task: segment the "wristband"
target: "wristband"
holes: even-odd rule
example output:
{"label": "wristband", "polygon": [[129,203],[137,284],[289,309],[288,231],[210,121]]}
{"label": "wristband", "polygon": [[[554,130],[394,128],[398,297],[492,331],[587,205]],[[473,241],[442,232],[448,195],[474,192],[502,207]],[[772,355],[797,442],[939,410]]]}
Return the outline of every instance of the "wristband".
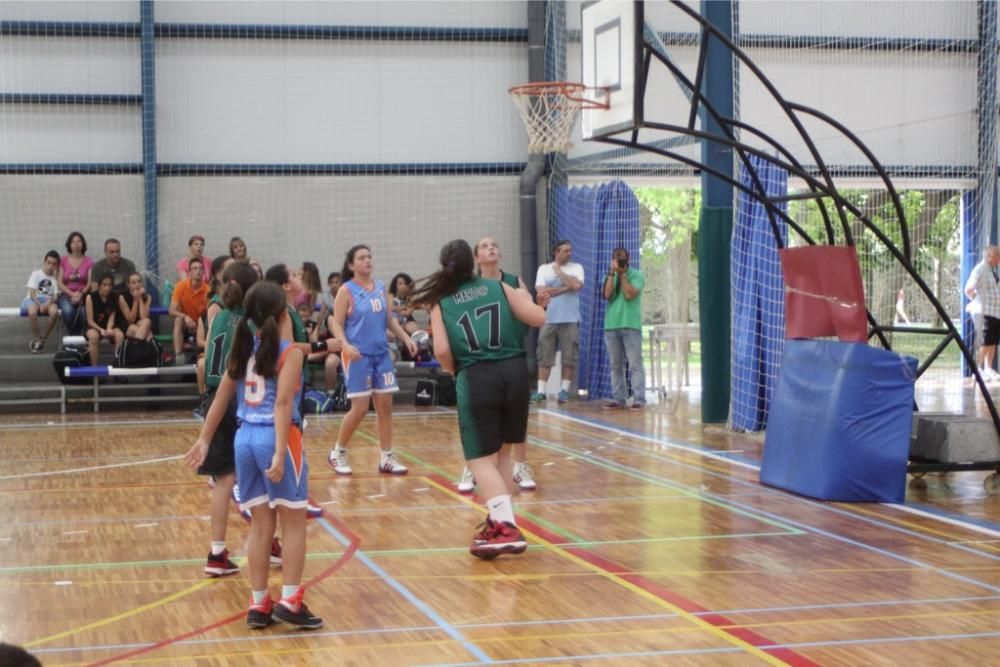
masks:
{"label": "wristband", "polygon": [[613,277],[615,274],[615,272],[611,271],[609,271],[606,275],[606,277]]}
{"label": "wristband", "polygon": [[316,341],[311,343],[311,352],[317,352],[326,351],[328,348],[327,343],[324,339],[324,341]]}

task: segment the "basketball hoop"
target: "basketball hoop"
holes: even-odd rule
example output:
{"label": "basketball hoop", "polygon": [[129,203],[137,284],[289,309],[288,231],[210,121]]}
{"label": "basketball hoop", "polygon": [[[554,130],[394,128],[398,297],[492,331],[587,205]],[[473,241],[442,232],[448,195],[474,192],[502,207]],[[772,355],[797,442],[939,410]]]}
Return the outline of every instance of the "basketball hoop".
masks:
{"label": "basketball hoop", "polygon": [[608,90],[604,88],[591,88],[579,83],[561,82],[534,82],[511,87],[509,92],[523,119],[529,136],[528,153],[564,152],[573,146],[570,138],[575,121],[581,109],[609,109]]}

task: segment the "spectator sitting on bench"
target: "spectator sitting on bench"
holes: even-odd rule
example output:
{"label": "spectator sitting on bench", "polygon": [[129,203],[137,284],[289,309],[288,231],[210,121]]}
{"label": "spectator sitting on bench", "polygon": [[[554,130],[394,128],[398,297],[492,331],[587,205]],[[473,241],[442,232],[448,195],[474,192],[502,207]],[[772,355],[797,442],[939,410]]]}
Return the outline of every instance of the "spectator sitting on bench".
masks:
{"label": "spectator sitting on bench", "polygon": [[169,308],[169,314],[175,318],[173,329],[173,355],[172,362],[177,360],[183,350],[186,337],[195,335],[197,327],[197,321],[206,310],[209,293],[209,288],[203,279],[203,267],[201,262],[192,261],[188,268],[188,277],[178,282],[174,288]]}
{"label": "spectator sitting on bench", "polygon": [[[59,308],[57,302],[59,291],[57,280],[57,272],[59,265],[60,257],[57,251],[51,250],[45,255],[42,268],[32,272],[27,282],[28,294],[20,306],[26,311],[30,321],[33,337],[29,344],[29,348],[32,353],[41,353],[44,349],[45,341],[58,321]],[[44,334],[41,334],[37,318],[40,313],[47,313],[49,318]]]}
{"label": "spectator sitting on bench", "polygon": [[111,275],[113,280],[113,291],[118,294],[126,292],[128,279],[131,274],[136,272],[136,268],[133,262],[121,256],[121,242],[115,238],[108,238],[104,244],[104,258],[95,263],[91,270],[91,291],[95,292],[98,288],[96,281],[105,274]]}
{"label": "spectator sitting on bench", "polygon": [[60,296],[58,301],[64,323],[69,335],[81,335],[85,329],[84,297],[90,290],[90,273],[94,263],[92,259],[86,256],[87,244],[83,235],[76,230],[69,234],[65,246],[68,253],[61,258],[58,276]]}
{"label": "spectator sitting on bench", "polygon": [[333,314],[334,300],[341,285],[341,274],[338,272],[331,272],[327,278],[328,292],[321,293],[319,297],[319,302],[321,306],[318,321],[322,326],[324,331],[330,332],[328,324],[328,317]]}
{"label": "spectator sitting on bench", "polygon": [[113,294],[113,278],[111,274],[105,274],[99,278],[97,293],[87,293],[85,304],[87,324],[86,338],[88,342],[90,361],[91,366],[98,366],[98,345],[101,340],[112,342],[116,350],[124,339],[124,333],[115,324],[117,305],[117,296]]}
{"label": "spectator sitting on bench", "polygon": [[123,331],[124,335],[129,338],[146,341],[152,338],[150,311],[152,299],[146,292],[143,277],[139,272],[133,272],[127,278],[126,291],[118,296],[119,315],[116,319],[116,326]]}
{"label": "spectator sitting on bench", "polygon": [[190,277],[189,273],[191,265],[200,263],[202,266],[202,278],[204,279],[209,274],[211,267],[211,259],[203,255],[205,243],[204,237],[199,235],[194,235],[189,238],[188,244],[189,250],[189,256],[179,260],[176,266],[178,274],[178,280],[181,281]]}

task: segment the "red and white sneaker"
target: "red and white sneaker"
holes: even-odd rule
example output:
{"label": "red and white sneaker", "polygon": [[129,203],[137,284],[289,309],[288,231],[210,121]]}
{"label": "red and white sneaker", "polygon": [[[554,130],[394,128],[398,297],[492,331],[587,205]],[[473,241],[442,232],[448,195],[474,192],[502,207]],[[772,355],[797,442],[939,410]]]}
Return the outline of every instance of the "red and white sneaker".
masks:
{"label": "red and white sneaker", "polygon": [[324,514],[324,509],[321,507],[308,502],[307,507],[307,519],[314,519],[321,518]]}
{"label": "red and white sneaker", "polygon": [[494,522],[488,518],[481,524],[470,547],[470,554],[484,560],[491,560],[502,554],[521,554],[527,549],[527,543],[519,529],[514,525],[508,522]]}
{"label": "red and white sneaker", "polygon": [[247,627],[253,629],[265,628],[274,622],[272,618],[273,602],[268,594],[260,604],[254,604],[252,597],[246,620]]}
{"label": "red and white sneaker", "polygon": [[204,570],[204,574],[214,577],[225,576],[239,572],[239,566],[230,560],[228,556],[228,549],[224,549],[220,554],[215,554],[209,553]]}
{"label": "red and white sneaker", "polygon": [[274,537],[271,545],[270,564],[273,567],[281,567],[283,563],[282,554],[282,546],[278,537]]}
{"label": "red and white sneaker", "polygon": [[534,479],[532,467],[527,463],[514,463],[513,470],[513,481],[523,490],[535,490],[537,485]]}
{"label": "red and white sneaker", "polygon": [[328,458],[328,462],[337,474],[344,475],[351,475],[353,471],[348,462],[347,454],[347,450],[334,447],[330,451]]}
{"label": "red and white sneaker", "polygon": [[379,472],[383,474],[403,475],[408,473],[408,468],[396,461],[392,452],[385,455],[380,455],[380,459]]}

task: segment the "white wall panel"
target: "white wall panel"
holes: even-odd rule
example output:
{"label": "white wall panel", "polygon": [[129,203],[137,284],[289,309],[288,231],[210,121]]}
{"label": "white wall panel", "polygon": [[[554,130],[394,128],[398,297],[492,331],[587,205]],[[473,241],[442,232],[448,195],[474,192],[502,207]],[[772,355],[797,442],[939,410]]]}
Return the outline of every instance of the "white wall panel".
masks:
{"label": "white wall panel", "polygon": [[138,39],[4,36],[0,38],[0,91],[4,92],[140,94],[140,60]]}
{"label": "white wall panel", "polygon": [[526,136],[506,90],[526,78],[527,58],[523,44],[411,43],[361,43],[341,41],[212,40],[159,40],[157,59],[158,116],[160,160],[186,162],[381,162],[503,161],[523,160]]}
{"label": "white wall panel", "polygon": [[0,105],[0,162],[51,162],[56,163],[79,162],[141,162],[141,121],[138,107],[74,105]]}
{"label": "white wall panel", "polygon": [[292,1],[282,2],[251,0],[212,2],[174,0],[170,2],[159,2],[156,6],[156,18],[157,22],[188,23],[278,24],[308,24],[402,26],[526,27],[527,19],[526,3],[522,1],[504,0],[469,2],[426,1],[418,2],[391,1],[387,2],[364,1],[344,2],[306,2]]}
{"label": "white wall panel", "polygon": [[0,20],[9,21],[49,21],[98,22],[137,22],[139,18],[139,0],[125,1],[121,0],[101,1],[89,1],[85,2],[77,0],[52,1],[26,0],[16,1],[4,0],[0,3]]}

